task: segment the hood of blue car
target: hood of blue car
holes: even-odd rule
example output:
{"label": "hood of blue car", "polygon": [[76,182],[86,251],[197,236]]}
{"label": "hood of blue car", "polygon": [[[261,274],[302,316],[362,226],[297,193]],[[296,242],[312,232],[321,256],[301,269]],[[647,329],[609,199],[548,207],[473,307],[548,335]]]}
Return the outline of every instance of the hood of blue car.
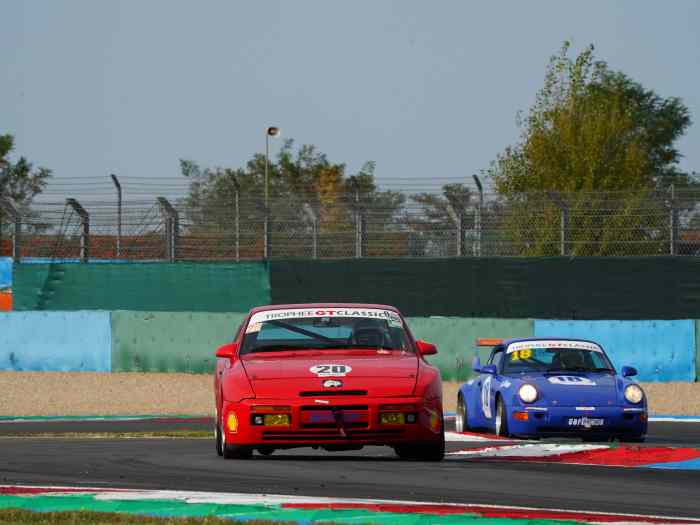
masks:
{"label": "hood of blue car", "polygon": [[540,374],[524,375],[519,378],[522,382],[532,384],[538,389],[540,404],[555,406],[611,406],[619,404],[619,396],[616,376],[610,374],[592,373],[563,374]]}

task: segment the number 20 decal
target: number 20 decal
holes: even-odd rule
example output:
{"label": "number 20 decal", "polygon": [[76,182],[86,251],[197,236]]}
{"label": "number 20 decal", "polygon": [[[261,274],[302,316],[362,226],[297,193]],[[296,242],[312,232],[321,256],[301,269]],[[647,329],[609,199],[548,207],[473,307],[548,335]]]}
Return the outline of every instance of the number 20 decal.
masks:
{"label": "number 20 decal", "polygon": [[320,365],[315,365],[309,369],[310,372],[317,375],[319,377],[340,376],[344,376],[352,370],[351,366],[340,364],[318,364]]}

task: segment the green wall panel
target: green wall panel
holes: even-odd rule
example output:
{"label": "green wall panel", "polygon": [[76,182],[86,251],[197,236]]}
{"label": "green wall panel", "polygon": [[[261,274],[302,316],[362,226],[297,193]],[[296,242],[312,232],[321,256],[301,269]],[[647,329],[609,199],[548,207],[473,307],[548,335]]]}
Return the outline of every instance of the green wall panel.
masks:
{"label": "green wall panel", "polygon": [[[475,354],[475,340],[479,337],[499,338],[520,337],[528,337],[533,335],[533,321],[526,319],[455,318],[437,317],[425,318],[414,317],[406,319],[415,338],[426,340],[437,345],[438,349],[438,354],[427,359],[440,368],[444,380],[466,380],[472,375],[471,368],[472,360]],[[480,357],[484,360],[488,355],[490,348],[480,350]]]}
{"label": "green wall panel", "polygon": [[160,312],[113,311],[111,320],[112,340],[112,372],[173,372],[204,373],[213,371],[215,360],[215,352],[218,347],[233,340],[233,336],[246,314],[228,313]]}
{"label": "green wall panel", "polygon": [[553,258],[469,258],[448,259],[363,259],[323,261],[274,261],[269,265],[273,304],[296,302],[325,301],[375,302],[397,306],[405,315],[414,316],[442,315],[466,317],[566,319],[694,319],[700,309],[700,257],[659,257],[615,258],[611,257]]}
{"label": "green wall panel", "polygon": [[267,265],[263,263],[142,263],[120,264],[113,263],[85,264],[70,263],[66,264],[15,264],[14,278],[15,294],[15,310],[123,310],[156,311],[243,312],[254,306],[270,303],[270,286]]}
{"label": "green wall panel", "polygon": [[37,305],[38,299],[42,294],[47,283],[48,279],[50,265],[46,264],[13,264],[13,281],[14,285],[13,294],[13,310],[19,311],[38,310]]}

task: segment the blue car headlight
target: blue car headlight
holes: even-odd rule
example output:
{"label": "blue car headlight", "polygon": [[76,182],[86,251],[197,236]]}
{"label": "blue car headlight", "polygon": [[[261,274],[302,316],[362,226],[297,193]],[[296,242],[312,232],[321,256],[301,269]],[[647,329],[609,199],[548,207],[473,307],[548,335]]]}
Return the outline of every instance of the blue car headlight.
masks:
{"label": "blue car headlight", "polygon": [[523,402],[527,403],[531,403],[537,400],[538,396],[538,392],[536,388],[532,385],[528,384],[523,384],[520,388],[518,392],[520,397]]}
{"label": "blue car headlight", "polygon": [[644,396],[642,389],[636,384],[631,384],[626,387],[624,391],[624,396],[627,401],[633,404],[638,404],[643,400]]}

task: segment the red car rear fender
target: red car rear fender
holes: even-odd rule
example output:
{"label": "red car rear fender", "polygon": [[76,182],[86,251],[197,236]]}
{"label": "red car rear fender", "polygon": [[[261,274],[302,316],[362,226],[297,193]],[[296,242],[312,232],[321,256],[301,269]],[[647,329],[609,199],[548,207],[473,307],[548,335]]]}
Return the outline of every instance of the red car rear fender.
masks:
{"label": "red car rear fender", "polygon": [[240,359],[231,360],[231,365],[224,368],[221,383],[223,397],[224,401],[239,402],[244,399],[254,398],[255,395],[248,377]]}
{"label": "red car rear fender", "polygon": [[414,395],[424,398],[426,401],[431,400],[442,400],[442,383],[440,373],[438,369],[421,359],[419,363],[417,380]]}

